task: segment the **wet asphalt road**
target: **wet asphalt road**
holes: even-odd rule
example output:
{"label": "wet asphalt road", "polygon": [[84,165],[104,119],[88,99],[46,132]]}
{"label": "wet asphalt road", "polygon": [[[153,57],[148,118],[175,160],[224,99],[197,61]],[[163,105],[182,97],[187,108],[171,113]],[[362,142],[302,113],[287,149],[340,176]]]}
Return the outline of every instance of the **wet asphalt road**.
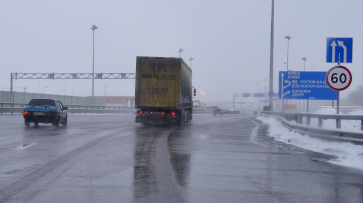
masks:
{"label": "wet asphalt road", "polygon": [[182,127],[172,126],[145,126],[134,123],[134,115],[69,115],[69,126],[57,128],[41,123],[39,128],[24,126],[21,115],[0,115],[0,202],[363,202],[363,171],[332,165],[326,162],[333,157],[310,152],[279,143],[266,136],[267,126],[261,124],[251,115],[227,115],[216,117],[209,115],[195,115],[191,124]]}

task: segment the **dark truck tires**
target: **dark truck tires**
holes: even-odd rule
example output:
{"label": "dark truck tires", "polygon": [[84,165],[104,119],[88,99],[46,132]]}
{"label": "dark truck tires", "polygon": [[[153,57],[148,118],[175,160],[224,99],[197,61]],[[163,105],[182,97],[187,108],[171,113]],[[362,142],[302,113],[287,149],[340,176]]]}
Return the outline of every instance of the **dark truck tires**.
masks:
{"label": "dark truck tires", "polygon": [[191,113],[192,112],[188,109],[186,110],[181,110],[179,114],[178,126],[181,126],[185,124],[190,122],[192,118]]}

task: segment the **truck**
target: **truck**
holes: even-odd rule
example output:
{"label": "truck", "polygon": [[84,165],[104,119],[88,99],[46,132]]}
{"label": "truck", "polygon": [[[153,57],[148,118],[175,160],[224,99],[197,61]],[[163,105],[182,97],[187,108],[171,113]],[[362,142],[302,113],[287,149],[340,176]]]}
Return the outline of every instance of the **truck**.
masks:
{"label": "truck", "polygon": [[192,99],[193,95],[192,84],[192,70],[181,58],[159,57],[144,57],[138,56],[136,60],[135,100],[136,116],[135,121],[136,123],[149,124],[178,124],[179,126],[191,122],[193,114],[193,104]]}

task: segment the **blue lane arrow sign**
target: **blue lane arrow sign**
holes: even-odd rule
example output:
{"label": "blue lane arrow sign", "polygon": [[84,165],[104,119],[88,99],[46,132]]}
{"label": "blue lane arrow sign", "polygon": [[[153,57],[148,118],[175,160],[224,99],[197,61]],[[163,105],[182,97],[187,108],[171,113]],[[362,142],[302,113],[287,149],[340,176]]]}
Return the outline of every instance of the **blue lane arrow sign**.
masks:
{"label": "blue lane arrow sign", "polygon": [[326,61],[328,63],[352,63],[353,49],[353,38],[327,38],[327,42]]}

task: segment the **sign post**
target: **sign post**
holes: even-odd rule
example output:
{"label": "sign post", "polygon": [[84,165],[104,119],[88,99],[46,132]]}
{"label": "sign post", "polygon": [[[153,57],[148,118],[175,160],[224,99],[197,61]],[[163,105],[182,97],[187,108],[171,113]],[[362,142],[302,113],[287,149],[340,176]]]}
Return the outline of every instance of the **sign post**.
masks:
{"label": "sign post", "polygon": [[[352,63],[353,59],[353,38],[327,38],[326,61],[328,63],[338,63],[338,65],[333,67],[327,72],[326,77],[326,82],[329,87],[333,90],[337,91],[337,114],[339,114],[339,91],[347,89],[350,85],[352,80],[352,76],[349,70],[345,67],[340,65],[340,63]],[[341,122],[339,118],[336,122],[337,128],[341,128]],[[334,102],[332,102],[332,106],[334,106]]]}
{"label": "sign post", "polygon": [[327,72],[326,77],[326,82],[329,87],[334,90],[337,91],[337,114],[339,114],[339,91],[341,91],[347,89],[350,85],[352,81],[352,75],[348,68],[345,67],[340,65],[338,65],[333,67]]}

